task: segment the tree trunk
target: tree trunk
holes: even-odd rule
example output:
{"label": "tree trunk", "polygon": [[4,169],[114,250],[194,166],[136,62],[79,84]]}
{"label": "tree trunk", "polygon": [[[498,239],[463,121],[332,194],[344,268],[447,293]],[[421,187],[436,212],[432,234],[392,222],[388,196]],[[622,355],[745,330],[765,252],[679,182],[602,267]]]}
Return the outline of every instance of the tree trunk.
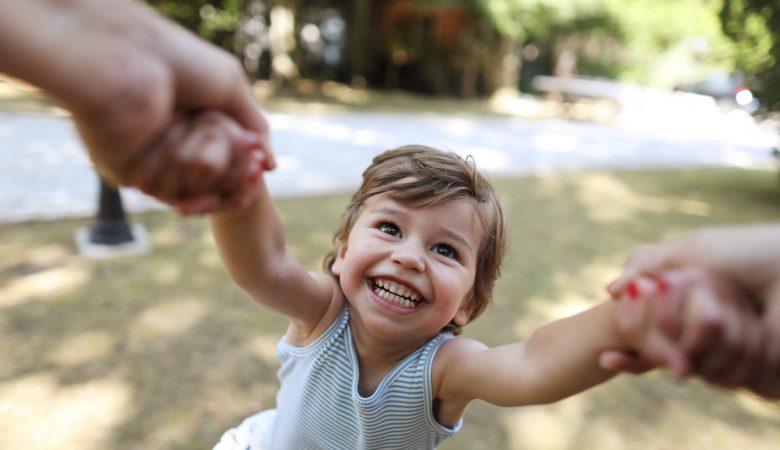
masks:
{"label": "tree trunk", "polygon": [[349,28],[347,44],[348,48],[349,68],[350,76],[352,84],[359,86],[365,85],[365,81],[367,65],[366,61],[369,54],[369,40],[366,35],[366,25],[370,20],[370,0],[351,0],[351,15],[349,23]]}

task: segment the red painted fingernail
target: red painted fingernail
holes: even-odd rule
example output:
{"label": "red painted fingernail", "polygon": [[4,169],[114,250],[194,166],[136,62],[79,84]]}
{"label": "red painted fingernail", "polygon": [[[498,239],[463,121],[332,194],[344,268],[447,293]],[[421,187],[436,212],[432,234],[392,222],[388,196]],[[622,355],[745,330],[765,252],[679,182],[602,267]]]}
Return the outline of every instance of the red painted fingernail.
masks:
{"label": "red painted fingernail", "polygon": [[631,300],[637,300],[639,297],[639,289],[635,281],[631,281],[627,286],[626,290],[628,295]]}

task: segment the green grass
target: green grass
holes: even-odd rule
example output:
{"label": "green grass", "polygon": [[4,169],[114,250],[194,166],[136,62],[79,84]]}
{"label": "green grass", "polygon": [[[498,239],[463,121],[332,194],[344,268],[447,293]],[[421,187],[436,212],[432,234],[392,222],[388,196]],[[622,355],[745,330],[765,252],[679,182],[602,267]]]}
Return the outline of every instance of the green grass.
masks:
{"label": "green grass", "polygon": [[[181,219],[169,212],[133,216],[149,229],[154,248],[150,255],[89,262],[74,255],[73,231],[89,222],[81,219],[0,226],[0,448],[57,449],[210,449],[222,432],[250,413],[273,406],[276,387],[274,345],[285,329],[285,320],[255,305],[227,281],[204,219]],[[705,225],[776,220],[780,215],[780,188],[772,172],[729,170],[684,170],[676,171],[591,172],[496,180],[511,222],[512,244],[493,305],[464,332],[491,345],[520,340],[544,322],[604,299],[603,286],[615,276],[630,250],[643,243],[672,237]],[[625,376],[555,405],[504,409],[478,403],[469,408],[462,431],[445,443],[443,449],[771,449],[780,441],[780,408],[742,393],[717,391],[697,382],[681,383],[659,372],[641,377]],[[291,248],[306,266],[317,269],[348,196],[279,200]]]}

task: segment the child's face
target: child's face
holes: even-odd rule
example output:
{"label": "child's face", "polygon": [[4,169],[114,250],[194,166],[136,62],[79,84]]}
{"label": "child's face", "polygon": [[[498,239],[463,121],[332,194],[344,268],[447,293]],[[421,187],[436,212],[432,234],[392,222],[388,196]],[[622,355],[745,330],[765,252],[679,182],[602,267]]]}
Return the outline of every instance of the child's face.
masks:
{"label": "child's face", "polygon": [[367,200],[348,237],[347,244],[340,248],[332,269],[339,277],[342,288],[356,316],[373,332],[386,338],[427,339],[436,334],[453,319],[461,327],[468,322],[471,313],[463,306],[474,284],[477,256],[484,232],[473,201],[469,199],[459,199],[428,207],[410,208],[382,193]]}

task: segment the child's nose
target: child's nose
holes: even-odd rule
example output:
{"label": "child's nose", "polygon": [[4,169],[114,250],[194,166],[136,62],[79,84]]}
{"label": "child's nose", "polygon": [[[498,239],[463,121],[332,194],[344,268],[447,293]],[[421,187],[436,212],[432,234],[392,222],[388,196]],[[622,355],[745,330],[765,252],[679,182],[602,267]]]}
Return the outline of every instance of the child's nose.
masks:
{"label": "child's nose", "polygon": [[407,240],[406,242],[398,246],[393,252],[391,257],[392,261],[402,266],[407,269],[420,272],[425,269],[424,254],[424,250],[417,244]]}

